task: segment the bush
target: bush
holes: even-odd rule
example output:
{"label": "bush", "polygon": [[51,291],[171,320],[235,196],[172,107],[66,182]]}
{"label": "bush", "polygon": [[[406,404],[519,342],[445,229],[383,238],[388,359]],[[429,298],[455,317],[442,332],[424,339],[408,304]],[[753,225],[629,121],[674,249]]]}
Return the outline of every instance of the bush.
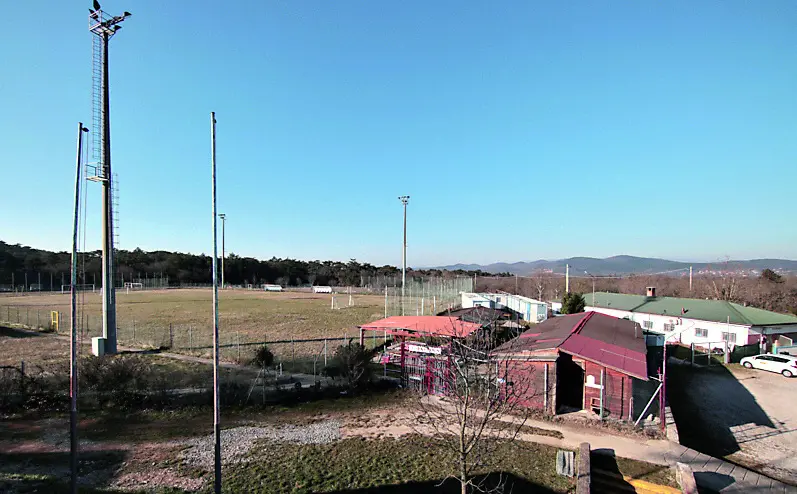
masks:
{"label": "bush", "polygon": [[583,312],[585,308],[585,300],[583,296],[579,293],[568,292],[564,296],[562,301],[562,305],[561,314],[573,314]]}
{"label": "bush", "polygon": [[79,377],[81,381],[81,389],[91,391],[95,393],[98,404],[102,407],[110,405],[126,409],[142,402],[145,398],[145,391],[148,387],[151,371],[139,359],[122,356],[112,356],[108,355],[100,357],[92,356],[83,357],[79,362]]}
{"label": "bush", "polygon": [[363,346],[358,343],[350,343],[342,345],[336,350],[332,364],[325,369],[327,374],[331,376],[339,376],[344,379],[350,391],[355,391],[365,387],[370,380],[370,362],[373,356],[373,352],[368,350]]}
{"label": "bush", "polygon": [[274,359],[274,355],[265,343],[256,350],[255,355],[250,364],[260,368],[266,368],[272,366]]}

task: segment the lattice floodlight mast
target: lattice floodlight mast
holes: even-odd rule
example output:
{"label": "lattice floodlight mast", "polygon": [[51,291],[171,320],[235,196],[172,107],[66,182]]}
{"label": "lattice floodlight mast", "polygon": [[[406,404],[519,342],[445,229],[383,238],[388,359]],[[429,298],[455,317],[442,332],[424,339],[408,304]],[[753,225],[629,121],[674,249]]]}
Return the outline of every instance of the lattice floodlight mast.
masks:
{"label": "lattice floodlight mast", "polygon": [[94,174],[87,179],[102,183],[102,252],[103,322],[103,336],[106,340],[105,349],[107,353],[116,353],[117,347],[115,298],[113,204],[113,176],[111,168],[108,58],[108,41],[121,28],[119,24],[132,14],[125,12],[119,16],[111,16],[102,11],[98,1],[94,0],[93,7],[89,9],[89,30],[94,36],[93,42],[92,83],[92,122],[95,130],[92,134],[92,161],[87,168],[92,169]]}

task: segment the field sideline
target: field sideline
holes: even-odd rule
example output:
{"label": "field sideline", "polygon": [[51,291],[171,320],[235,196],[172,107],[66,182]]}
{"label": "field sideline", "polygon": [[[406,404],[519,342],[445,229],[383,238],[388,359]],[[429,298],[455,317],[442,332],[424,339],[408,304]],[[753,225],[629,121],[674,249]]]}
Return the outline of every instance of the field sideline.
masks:
{"label": "field sideline", "polygon": [[[273,292],[238,290],[219,290],[220,343],[228,346],[221,355],[229,360],[243,359],[255,347],[246,344],[265,341],[284,341],[319,338],[355,337],[357,326],[384,316],[384,296],[352,294],[352,305],[348,307],[349,295],[335,294],[336,309],[331,309],[331,295],[296,292]],[[117,293],[117,322],[119,345],[139,347],[159,347],[172,345],[175,351],[208,356],[212,339],[212,289],[178,289],[126,292],[120,289]],[[41,294],[0,296],[0,321],[47,326],[51,311],[60,311],[62,320],[59,333],[69,329],[69,294]],[[87,336],[101,336],[102,301],[100,293],[79,293],[79,304],[86,317],[82,324]],[[275,344],[273,351],[284,359],[288,351],[291,357],[318,354],[318,344]]]}

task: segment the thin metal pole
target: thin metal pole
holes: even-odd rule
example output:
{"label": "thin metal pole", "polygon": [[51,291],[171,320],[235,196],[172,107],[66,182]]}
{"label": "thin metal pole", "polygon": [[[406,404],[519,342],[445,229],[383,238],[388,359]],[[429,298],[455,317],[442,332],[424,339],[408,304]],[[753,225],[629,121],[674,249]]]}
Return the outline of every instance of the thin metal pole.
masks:
{"label": "thin metal pole", "polygon": [[406,281],[406,262],[407,240],[407,207],[409,196],[400,196],[399,198],[403,205],[403,209],[404,213],[403,218],[403,239],[402,262],[402,284],[401,299],[402,305],[400,314],[405,315],[405,309],[404,304]]}
{"label": "thin metal pole", "polygon": [[71,313],[70,328],[70,468],[71,476],[70,481],[71,493],[76,494],[78,490],[78,463],[79,447],[77,425],[77,392],[78,380],[76,363],[77,359],[77,335],[75,326],[77,319],[76,288],[77,282],[77,256],[80,197],[81,162],[82,135],[85,130],[81,121],[78,132],[76,168],[73,231],[71,261],[70,302]]}
{"label": "thin metal pole", "polygon": [[217,255],[217,223],[216,200],[216,157],[215,112],[211,112],[211,151],[212,173],[212,213],[213,247],[212,271],[213,275],[213,311],[214,327],[213,336],[213,372],[214,394],[214,490],[215,494],[221,494],[221,455],[220,432],[220,407],[219,384],[219,333]]}

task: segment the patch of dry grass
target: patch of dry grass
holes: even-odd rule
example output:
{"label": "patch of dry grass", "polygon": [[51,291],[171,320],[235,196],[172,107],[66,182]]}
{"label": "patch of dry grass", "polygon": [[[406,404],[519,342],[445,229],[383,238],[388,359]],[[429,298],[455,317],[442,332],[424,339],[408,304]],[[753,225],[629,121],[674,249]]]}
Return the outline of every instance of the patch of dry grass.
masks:
{"label": "patch of dry grass", "polygon": [[[294,292],[273,293],[260,291],[228,290],[219,292],[220,344],[226,346],[221,356],[228,360],[238,360],[239,350],[242,361],[254,350],[253,343],[265,341],[286,343],[273,343],[275,353],[285,359],[320,354],[324,343],[290,344],[290,339],[357,337],[356,326],[383,317],[384,299],[379,295],[352,295],[353,305],[348,307],[348,295],[336,294],[336,305],[343,308],[331,309],[331,295]],[[130,346],[152,348],[173,346],[173,350],[209,357],[212,340],[212,293],[210,289],[176,289],[125,293],[124,289],[117,292],[117,321],[119,344]],[[0,322],[10,318],[13,323],[19,316],[21,323],[48,320],[50,311],[61,311],[61,332],[68,330],[69,294],[38,294],[23,296],[5,296],[0,299]],[[87,337],[101,336],[101,320],[102,301],[100,293],[82,293],[81,300]],[[341,342],[330,342],[329,353]]]}

